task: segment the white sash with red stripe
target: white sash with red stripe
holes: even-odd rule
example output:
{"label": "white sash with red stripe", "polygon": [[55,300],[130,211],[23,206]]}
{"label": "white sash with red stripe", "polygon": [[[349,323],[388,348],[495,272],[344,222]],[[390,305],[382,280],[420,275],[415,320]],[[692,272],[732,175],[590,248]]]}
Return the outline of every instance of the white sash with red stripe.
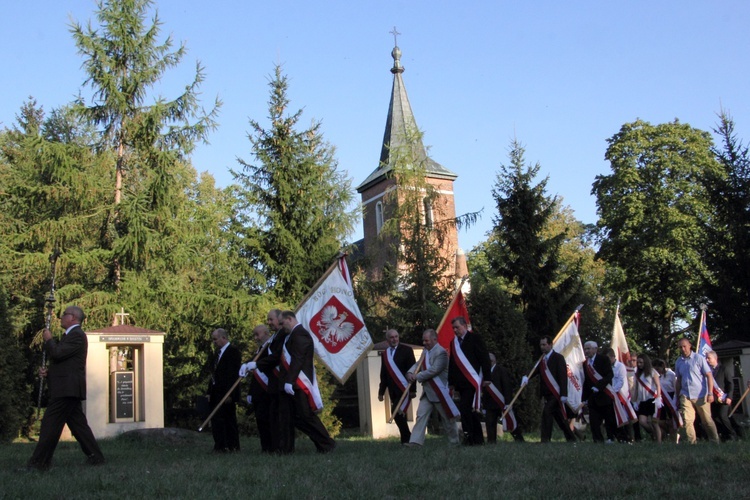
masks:
{"label": "white sash with red stripe", "polygon": [[[426,381],[426,382],[433,390],[437,396],[447,416],[454,419],[459,417],[460,413],[451,396],[448,388],[438,376],[436,376]],[[424,359],[425,369],[430,369],[429,351],[426,351]]]}
{"label": "white sash with red stripe", "polygon": [[[408,386],[408,382],[402,373],[393,361],[389,352],[392,348],[389,348],[382,352],[383,361],[386,368],[392,379],[400,389],[402,393],[405,392]],[[407,395],[398,410],[404,414],[410,405],[410,399]]]}
{"label": "white sash with red stripe", "polygon": [[[613,400],[614,407],[614,411],[618,428],[633,422],[637,421],[637,416],[630,402],[619,393],[614,391],[610,383],[604,388],[604,393]],[[603,378],[587,360],[584,364],[586,375],[592,383],[597,383]]]}
{"label": "white sash with red stripe", "polygon": [[475,393],[472,404],[473,410],[479,412],[481,409],[481,389],[483,377],[481,371],[478,374],[466,357],[462,350],[458,337],[454,337],[453,342],[453,351],[454,361],[466,379],[475,389]]}
{"label": "white sash with red stripe", "polygon": [[[658,395],[657,389],[649,383],[647,379],[644,378],[643,374],[641,374],[636,377],[636,381],[644,390],[649,396],[655,400],[657,399]],[[660,414],[660,408],[655,407],[654,416],[655,418],[659,418]]]}
{"label": "white sash with red stripe", "polygon": [[[260,370],[256,369],[252,371],[255,379],[266,392],[268,391],[268,376]],[[267,347],[270,355],[270,343],[274,336],[271,336],[258,350],[257,354],[261,353]]]}
{"label": "white sash with red stripe", "polygon": [[[323,409],[323,402],[318,388],[316,375],[315,374],[315,369],[313,366],[313,382],[308,378],[303,371],[300,371],[295,383],[298,388],[304,392],[307,397],[309,405],[314,412],[317,412]],[[288,351],[285,342],[281,358],[284,366],[287,371],[289,370],[291,360],[291,356]]]}
{"label": "white sash with red stripe", "polygon": [[561,400],[561,394],[559,385],[547,365],[547,356],[542,356],[540,374],[543,382],[557,400],[560,406],[564,418],[567,418],[567,413],[564,405]]}
{"label": "white sash with red stripe", "polygon": [[[495,385],[492,382],[490,385],[485,387],[487,393],[497,404],[501,412],[505,412],[506,404],[505,399],[503,395]],[[506,432],[513,432],[517,427],[517,421],[512,408],[512,406],[503,419],[503,427]]]}

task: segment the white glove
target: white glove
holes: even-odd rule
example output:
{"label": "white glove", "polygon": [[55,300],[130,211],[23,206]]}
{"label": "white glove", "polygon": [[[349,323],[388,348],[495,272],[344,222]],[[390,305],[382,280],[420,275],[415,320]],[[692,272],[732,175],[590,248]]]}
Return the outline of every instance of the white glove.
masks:
{"label": "white glove", "polygon": [[246,377],[251,371],[256,369],[257,364],[256,363],[251,361],[242,365],[239,372],[239,376],[242,377]]}
{"label": "white glove", "polygon": [[246,399],[248,404],[251,405],[252,403],[252,396],[250,395],[248,395]]}
{"label": "white glove", "polygon": [[568,398],[565,396],[561,396],[560,401],[561,399],[561,403],[565,404],[566,402],[567,404]]}
{"label": "white glove", "polygon": [[599,391],[598,388],[594,387],[592,387],[592,391],[596,393],[600,392]]}
{"label": "white glove", "polygon": [[655,406],[656,409],[660,409],[664,406],[663,401],[661,397],[657,398],[654,400]]}
{"label": "white glove", "polygon": [[524,375],[521,381],[521,387],[523,387],[527,385],[528,383],[528,376],[526,376]]}
{"label": "white glove", "polygon": [[633,402],[632,405],[635,411],[638,411],[639,407],[639,403],[637,402]]}
{"label": "white glove", "polygon": [[291,383],[285,383],[284,388],[285,393],[286,393],[290,395],[294,395],[294,389]]}

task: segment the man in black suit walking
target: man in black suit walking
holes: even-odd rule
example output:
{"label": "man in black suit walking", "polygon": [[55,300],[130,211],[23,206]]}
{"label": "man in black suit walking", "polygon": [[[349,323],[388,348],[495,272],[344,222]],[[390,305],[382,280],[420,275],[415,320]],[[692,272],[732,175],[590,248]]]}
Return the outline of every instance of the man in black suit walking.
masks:
{"label": "man in black suit walking", "polygon": [[[482,403],[485,410],[485,422],[488,444],[496,444],[497,440],[497,432],[498,418],[501,416],[505,409],[490,395],[489,388],[485,388],[485,392],[483,396]],[[491,374],[489,379],[502,396],[506,405],[510,402],[513,396],[511,375],[502,365],[498,364],[494,353],[489,353],[491,366],[490,370]],[[510,430],[513,440],[519,442],[524,442],[523,434],[520,427]],[[506,416],[507,420],[511,416]]]}
{"label": "man in black suit walking", "polygon": [[449,374],[449,384],[460,392],[459,410],[461,414],[461,423],[464,436],[463,445],[482,445],[484,441],[481,424],[480,404],[482,388],[490,385],[490,365],[489,354],[482,339],[477,333],[468,331],[467,321],[462,317],[457,317],[452,320],[452,325],[455,337],[450,345]]}
{"label": "man in black suit walking", "polygon": [[413,349],[409,346],[400,344],[398,330],[391,329],[386,332],[386,339],[389,345],[382,353],[382,358],[378,396],[379,401],[384,401],[384,395],[387,388],[391,404],[391,411],[394,416],[394,420],[399,430],[401,443],[404,444],[409,442],[411,435],[405,414],[399,412],[396,405],[401,398],[404,390],[408,383],[406,379],[406,372],[416,363]]}
{"label": "man in black suit walking", "polygon": [[615,443],[617,427],[614,411],[614,400],[605,392],[608,385],[612,383],[614,374],[610,360],[605,356],[598,354],[598,344],[593,341],[589,341],[584,344],[584,351],[586,358],[583,363],[584,379],[582,394],[582,400],[589,410],[590,426],[594,442],[605,442],[601,430],[602,422],[605,426],[608,443]]}
{"label": "man in black suit walking", "polygon": [[[212,363],[211,378],[208,389],[208,397],[212,409],[216,407],[238,378],[238,374],[241,364],[241,356],[239,350],[234,346],[230,344],[227,333],[224,329],[218,328],[211,333],[212,340],[217,349]],[[231,394],[224,402],[213,418],[211,424],[213,437],[215,442],[213,451],[217,453],[236,452],[240,450],[239,434],[236,415],[236,404],[239,400],[240,394],[239,384]]]}
{"label": "man in black suit walking", "polygon": [[284,311],[281,316],[284,329],[288,332],[282,355],[279,378],[279,385],[284,389],[280,396],[280,425],[279,453],[286,454],[294,452],[294,427],[307,434],[320,454],[333,451],[336,444],[316,414],[322,407],[313,365],[314,345],[310,334],[298,321],[293,311]]}
{"label": "man in black suit walking", "polygon": [[739,439],[728,416],[729,409],[732,403],[732,397],[734,390],[734,371],[731,363],[726,365],[719,362],[717,353],[714,351],[709,351],[706,355],[706,360],[713,373],[714,381],[714,389],[715,395],[714,400],[711,404],[711,409],[712,417],[722,438],[735,441]]}
{"label": "man in black suit walking", "polygon": [[100,465],[106,461],[88,424],[81,401],[86,399],[86,381],[87,337],[80,326],[85,317],[82,308],[75,306],[68,306],[61,317],[61,326],[67,330],[59,342],[53,338],[48,328],[43,331],[44,347],[50,360],[49,368],[40,368],[40,376],[47,379],[50,399],[41,424],[39,440],[26,468],[32,470],[47,470],[50,466],[54,452],[65,424],[67,424],[72,434],[76,438],[90,465]]}
{"label": "man in black suit walking", "polygon": [[[532,377],[540,376],[541,380],[540,387],[540,395],[543,400],[543,406],[541,424],[541,443],[550,442],[553,428],[553,420],[558,424],[568,442],[574,442],[576,439],[567,420],[567,412],[566,408],[568,384],[567,371],[567,364],[564,356],[553,350],[553,340],[548,334],[540,338],[540,349],[543,355]],[[522,382],[522,387],[528,383],[528,378],[524,376]]]}

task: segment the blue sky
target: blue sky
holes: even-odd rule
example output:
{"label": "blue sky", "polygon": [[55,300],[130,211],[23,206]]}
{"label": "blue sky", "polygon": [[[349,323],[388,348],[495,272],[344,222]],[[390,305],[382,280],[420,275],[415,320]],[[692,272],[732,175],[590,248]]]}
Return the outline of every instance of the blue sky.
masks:
{"label": "blue sky", "polygon": [[[191,80],[196,60],[206,67],[206,81],[202,88],[206,107],[218,96],[225,103],[210,145],[199,146],[192,159],[196,169],[212,173],[221,187],[233,182],[228,168],[238,168],[236,157],[252,160],[247,134],[249,117],[267,125],[268,78],[278,61],[290,79],[291,109],[304,108],[303,126],[313,119],[321,120],[325,138],[336,147],[339,164],[358,186],[377,166],[390,94],[393,38],[389,32],[397,26],[405,71],[403,77],[416,119],[435,160],[459,175],[454,187],[458,213],[485,209],[480,223],[459,235],[460,245],[467,251],[484,239],[496,211],[491,192],[499,166],[507,163],[508,144],[515,137],[525,145],[527,161],[541,164],[541,175],[549,176],[548,193],[561,196],[583,223],[596,222],[596,206],[590,190],[596,175],[609,173],[609,166],[603,159],[608,139],[625,123],[640,118],[655,124],[677,119],[705,131],[714,127],[721,105],[732,113],[741,139],[750,139],[750,108],[748,72],[750,1],[465,1],[339,1],[161,0],[157,5],[163,33],[187,44],[188,53],[181,66],[163,79],[158,91],[169,99]],[[85,78],[68,26],[70,18],[82,22],[94,19],[94,0],[37,0],[29,2],[5,2],[0,12],[0,68],[0,126],[11,126],[23,101],[32,95],[47,111],[70,101],[79,91]],[[361,238],[361,226],[350,239]]]}

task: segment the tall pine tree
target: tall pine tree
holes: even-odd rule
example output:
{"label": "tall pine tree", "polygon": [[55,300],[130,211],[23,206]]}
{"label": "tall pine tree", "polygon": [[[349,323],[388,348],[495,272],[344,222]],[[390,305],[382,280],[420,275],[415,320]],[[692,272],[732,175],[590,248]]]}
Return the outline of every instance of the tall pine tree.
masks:
{"label": "tall pine tree", "polygon": [[232,230],[238,235],[242,255],[267,279],[265,283],[255,281],[258,291],[273,291],[285,304],[296,305],[330,265],[354,227],[356,216],[350,206],[353,200],[351,181],[338,167],[334,148],[323,139],[320,122],[315,121],[306,129],[298,130],[302,109],[289,114],[288,81],[280,66],[276,66],[273,77],[269,79],[270,97],[268,103],[270,126],[267,130],[256,120],[250,120],[251,131],[249,135],[254,161],[237,160],[242,168],[232,173],[239,186],[237,192],[240,202]]}

